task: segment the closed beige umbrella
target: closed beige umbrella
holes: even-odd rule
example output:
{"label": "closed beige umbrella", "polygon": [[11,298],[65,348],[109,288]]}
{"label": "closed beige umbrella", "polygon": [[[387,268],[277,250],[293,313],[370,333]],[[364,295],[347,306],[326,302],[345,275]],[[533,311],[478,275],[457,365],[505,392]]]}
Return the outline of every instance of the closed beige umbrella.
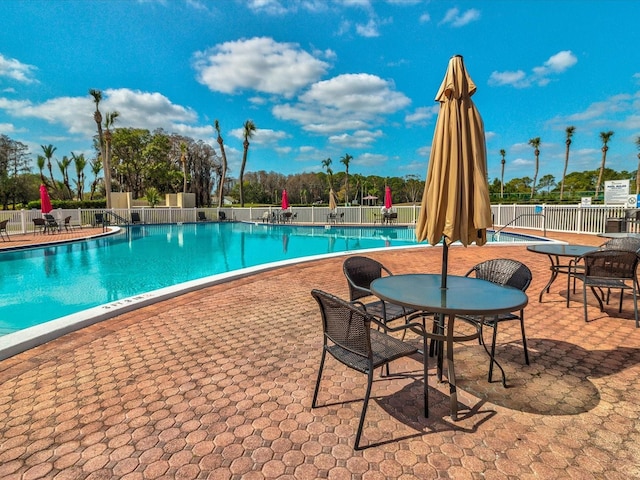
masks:
{"label": "closed beige umbrella", "polygon": [[335,193],[333,189],[331,187],[329,195],[329,210],[335,212],[336,208],[337,210],[337,205]]}
{"label": "closed beige umbrella", "polygon": [[483,121],[471,98],[477,88],[466,71],[462,56],[455,56],[450,59],[446,74],[435,99],[440,105],[430,155],[427,178],[416,229],[418,241],[427,240],[432,246],[443,240],[443,256],[442,287],[446,288],[448,245],[459,240],[465,247],[474,242],[478,245],[486,244],[486,229],[492,226],[486,163],[486,148]]}

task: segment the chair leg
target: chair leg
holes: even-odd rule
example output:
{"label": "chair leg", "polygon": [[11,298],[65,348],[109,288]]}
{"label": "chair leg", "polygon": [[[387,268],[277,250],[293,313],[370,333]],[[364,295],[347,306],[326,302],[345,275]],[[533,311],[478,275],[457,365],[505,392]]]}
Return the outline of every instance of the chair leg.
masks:
{"label": "chair leg", "polygon": [[525,332],[524,321],[524,311],[521,310],[520,315],[520,320],[522,336],[522,340],[524,351],[525,361],[526,365],[530,365],[528,350]]}
{"label": "chair leg", "polygon": [[315,408],[317,405],[317,398],[319,390],[321,379],[326,355],[326,351],[325,348],[323,348],[317,380],[312,401],[312,408]]}
{"label": "chair leg", "polygon": [[490,359],[490,363],[488,375],[488,382],[491,383],[492,381],[493,367],[495,362],[494,357],[495,359],[495,350],[497,335],[497,330],[498,322],[495,322],[493,325],[492,339]]}
{"label": "chair leg", "polygon": [[371,391],[373,379],[373,369],[369,368],[368,373],[368,379],[367,388],[365,396],[362,410],[361,414],[358,428],[356,436],[354,450],[361,450],[360,443],[361,436],[368,404],[369,399]]}
{"label": "chair leg", "polygon": [[583,285],[583,299],[584,315],[585,323],[588,322],[587,311],[587,305],[586,280],[585,278],[585,282]]}

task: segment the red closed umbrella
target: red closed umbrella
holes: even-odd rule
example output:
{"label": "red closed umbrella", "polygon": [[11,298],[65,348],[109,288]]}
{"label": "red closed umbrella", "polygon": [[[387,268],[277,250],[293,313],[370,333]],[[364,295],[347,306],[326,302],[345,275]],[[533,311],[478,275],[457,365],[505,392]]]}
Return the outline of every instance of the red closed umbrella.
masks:
{"label": "red closed umbrella", "polygon": [[385,186],[385,196],[384,203],[385,209],[389,210],[390,209],[392,208],[392,199],[391,190],[389,186]]}
{"label": "red closed umbrella", "polygon": [[44,214],[50,213],[53,209],[49,195],[46,186],[42,183],[40,187],[41,208],[41,212]]}
{"label": "red closed umbrella", "polygon": [[282,192],[281,206],[282,210],[286,210],[290,207],[288,199],[288,195],[286,190],[285,188]]}

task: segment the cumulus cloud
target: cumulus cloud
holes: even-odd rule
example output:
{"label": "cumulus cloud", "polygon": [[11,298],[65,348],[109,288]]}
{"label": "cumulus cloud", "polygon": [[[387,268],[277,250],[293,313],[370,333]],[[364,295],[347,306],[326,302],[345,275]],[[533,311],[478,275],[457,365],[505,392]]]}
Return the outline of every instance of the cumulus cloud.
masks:
{"label": "cumulus cloud", "polygon": [[571,51],[561,51],[553,55],[546,61],[542,65],[533,67],[531,74],[527,75],[523,70],[499,72],[495,71],[490,75],[489,84],[496,86],[510,85],[516,88],[526,88],[533,85],[544,86],[548,84],[554,75],[563,73],[577,63],[578,59]]}
{"label": "cumulus cloud", "polygon": [[333,135],[329,137],[329,143],[339,147],[356,148],[368,148],[379,138],[384,134],[379,130],[374,131],[364,130],[356,130],[353,134],[345,133],[338,135]]}
{"label": "cumulus cloud", "polygon": [[316,82],[305,92],[299,96],[297,102],[278,105],[273,108],[273,113],[278,119],[293,121],[301,125],[304,130],[321,134],[335,134],[358,130],[366,130],[379,122],[381,117],[396,112],[410,104],[410,100],[403,94],[396,91],[391,83],[374,75],[366,74],[344,74],[325,81]]}
{"label": "cumulus cloud", "polygon": [[[103,92],[103,100],[100,105],[101,112],[118,111],[120,115],[116,122],[116,127],[131,127],[152,129],[161,128],[171,132],[194,135],[201,138],[212,133],[213,127],[196,127],[190,125],[197,121],[197,114],[191,109],[172,103],[165,95],[126,89],[108,89]],[[0,98],[0,107],[14,117],[38,118],[53,124],[60,124],[71,134],[93,135],[95,128],[93,113],[95,106],[91,97],[87,95],[80,97],[59,97],[37,104],[27,100],[18,101]]]}
{"label": "cumulus cloud", "polygon": [[231,94],[244,90],[254,90],[258,92],[283,95],[289,98],[301,89],[320,78],[326,71],[329,65],[300,48],[296,43],[280,43],[265,36],[222,43],[205,51],[194,53],[194,67],[197,73],[197,80],[213,91]]}
{"label": "cumulus cloud", "polygon": [[22,63],[19,60],[5,57],[4,55],[0,54],[0,77],[6,77],[17,81],[23,83],[31,84],[36,82],[36,78],[33,78],[33,73],[37,68],[34,66]]}
{"label": "cumulus cloud", "polygon": [[408,124],[423,125],[427,124],[429,120],[436,116],[439,110],[439,105],[435,105],[431,107],[421,107],[417,108],[414,112],[406,115],[405,118],[405,122]]}
{"label": "cumulus cloud", "polygon": [[360,36],[372,38],[370,37],[378,37],[380,34],[378,28],[377,22],[371,18],[366,24],[356,24],[356,31]]}
{"label": "cumulus cloud", "polygon": [[443,18],[440,22],[441,26],[442,25],[448,24],[454,27],[461,27],[466,25],[474,21],[479,20],[480,16],[480,11],[476,9],[470,9],[460,13],[459,9],[454,7],[448,10]]}
{"label": "cumulus cloud", "polygon": [[[256,130],[250,140],[251,145],[252,144],[272,146],[276,145],[279,141],[290,137],[291,135],[283,131],[278,131],[270,129],[259,128],[259,126],[256,126]],[[244,142],[243,128],[238,128],[230,131],[230,135]]]}

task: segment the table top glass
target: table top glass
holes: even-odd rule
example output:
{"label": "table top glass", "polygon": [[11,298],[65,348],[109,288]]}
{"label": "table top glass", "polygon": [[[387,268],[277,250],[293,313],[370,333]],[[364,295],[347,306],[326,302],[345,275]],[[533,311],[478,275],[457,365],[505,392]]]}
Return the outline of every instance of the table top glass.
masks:
{"label": "table top glass", "polygon": [[441,274],[407,274],[384,277],[372,282],[371,287],[372,292],[381,299],[397,304],[420,310],[438,313],[488,315],[511,312],[525,307],[528,302],[526,294],[518,289],[502,286],[483,280],[471,277],[464,277],[451,275],[447,276],[447,289],[441,289]]}
{"label": "table top glass", "polygon": [[548,243],[548,244],[531,245],[527,246],[527,250],[536,253],[558,256],[571,257],[578,257],[588,252],[599,249],[595,246]]}

